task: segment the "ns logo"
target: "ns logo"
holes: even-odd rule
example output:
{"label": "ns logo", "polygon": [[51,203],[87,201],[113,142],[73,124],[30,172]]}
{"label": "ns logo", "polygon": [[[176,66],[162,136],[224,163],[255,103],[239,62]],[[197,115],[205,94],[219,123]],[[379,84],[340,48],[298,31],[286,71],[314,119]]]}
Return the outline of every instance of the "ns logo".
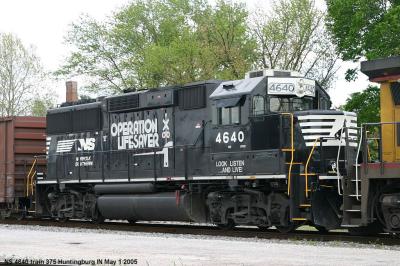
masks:
{"label": "ns logo", "polygon": [[95,147],[95,138],[88,138],[84,139],[78,139],[78,143],[77,148],[78,151],[93,151]]}
{"label": "ns logo", "polygon": [[58,141],[57,144],[56,152],[59,153],[67,152],[71,152],[72,148],[76,142],[76,151],[93,151],[95,148],[95,143],[96,139],[94,138],[87,138],[85,139],[80,139],[62,140]]}

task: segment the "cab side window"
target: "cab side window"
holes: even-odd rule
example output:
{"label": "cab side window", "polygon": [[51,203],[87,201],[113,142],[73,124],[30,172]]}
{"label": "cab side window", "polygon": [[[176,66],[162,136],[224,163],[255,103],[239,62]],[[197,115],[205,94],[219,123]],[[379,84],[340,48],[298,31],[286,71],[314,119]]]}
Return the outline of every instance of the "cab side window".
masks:
{"label": "cab side window", "polygon": [[217,109],[218,115],[218,124],[223,125],[240,124],[240,106],[236,106],[232,107],[222,107]]}
{"label": "cab side window", "polygon": [[216,99],[213,103],[212,112],[212,118],[213,124],[218,125],[235,125],[242,124],[243,120],[241,112],[244,105],[246,101],[246,96],[245,95],[241,96],[236,96],[236,97]]}
{"label": "cab side window", "polygon": [[255,115],[264,115],[266,112],[266,102],[264,96],[258,95],[254,95],[252,99],[252,114]]}

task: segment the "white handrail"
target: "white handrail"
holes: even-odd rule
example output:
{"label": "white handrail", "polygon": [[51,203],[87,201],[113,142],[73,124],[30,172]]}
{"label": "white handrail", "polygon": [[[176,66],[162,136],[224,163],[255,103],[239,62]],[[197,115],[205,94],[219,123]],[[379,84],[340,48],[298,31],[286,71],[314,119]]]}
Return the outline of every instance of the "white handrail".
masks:
{"label": "white handrail", "polygon": [[340,171],[339,162],[341,147],[342,142],[343,130],[344,127],[342,127],[340,133],[340,138],[338,147],[338,151],[336,163],[337,182],[338,192],[339,195],[343,195],[342,194],[340,190],[340,185],[341,187],[340,180],[341,176],[340,175]]}
{"label": "white handrail", "polygon": [[358,192],[358,161],[360,150],[362,144],[363,134],[363,129],[362,127],[357,127],[357,129],[359,128],[360,130],[360,140],[357,151],[356,160],[355,170],[356,182],[356,199],[359,200],[360,200],[359,198],[360,196]]}

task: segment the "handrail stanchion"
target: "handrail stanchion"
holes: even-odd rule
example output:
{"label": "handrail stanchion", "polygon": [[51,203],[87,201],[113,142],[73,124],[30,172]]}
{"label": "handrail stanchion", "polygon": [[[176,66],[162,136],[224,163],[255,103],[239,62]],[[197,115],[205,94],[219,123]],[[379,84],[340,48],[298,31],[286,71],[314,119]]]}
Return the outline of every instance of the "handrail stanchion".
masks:
{"label": "handrail stanchion", "polygon": [[382,123],[379,128],[379,137],[380,141],[379,146],[379,156],[380,162],[381,166],[380,164],[380,171],[382,176],[384,173],[384,169],[383,165],[384,166],[383,158],[382,154],[383,156],[383,146],[382,148],[383,144],[382,137],[383,125],[386,125]]}
{"label": "handrail stanchion", "polygon": [[337,171],[336,170],[337,176],[337,184],[338,194],[341,195],[342,195],[341,191],[340,190],[341,185],[340,182],[341,175],[340,174],[340,168],[339,161],[341,149],[342,142],[343,136],[343,128],[345,127],[342,127],[340,131],[340,136],[338,148],[338,151],[336,163]]}
{"label": "handrail stanchion", "polygon": [[355,168],[356,186],[356,196],[357,200],[359,200],[359,196],[358,189],[359,185],[358,184],[358,167],[359,167],[358,163],[359,155],[363,139],[363,128],[361,127],[357,127],[357,129],[360,129],[360,141],[358,146],[357,151],[355,162],[356,162]]}
{"label": "handrail stanchion", "polygon": [[291,177],[291,173],[294,160],[294,117],[292,113],[282,113],[282,115],[288,115],[290,116],[291,126],[291,149],[290,147],[291,155],[291,159],[289,167],[288,176],[288,185],[287,192],[289,196],[290,194]]}
{"label": "handrail stanchion", "polygon": [[308,157],[305,167],[305,190],[306,198],[308,198],[308,166],[311,159],[316,146],[316,144],[319,139],[320,138],[316,138],[313,144],[313,146]]}
{"label": "handrail stanchion", "polygon": [[[29,173],[28,171],[27,180],[27,185],[26,183],[27,188],[26,195],[28,198],[29,194],[29,189],[31,184],[31,180],[29,179],[33,179],[33,177],[36,172],[35,170],[35,172],[33,171],[37,161],[36,157],[31,167]],[[33,175],[31,178],[31,174],[33,173]]]}

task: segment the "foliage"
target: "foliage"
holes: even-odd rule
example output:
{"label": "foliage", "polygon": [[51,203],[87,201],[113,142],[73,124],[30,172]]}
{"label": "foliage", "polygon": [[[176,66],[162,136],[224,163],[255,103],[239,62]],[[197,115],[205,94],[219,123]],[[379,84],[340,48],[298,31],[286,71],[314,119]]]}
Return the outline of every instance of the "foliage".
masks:
{"label": "foliage", "polygon": [[65,40],[75,48],[68,59],[66,64],[55,73],[59,75],[68,74],[83,75],[91,80],[91,88],[108,89],[112,91],[118,90],[121,86],[125,87],[134,86],[134,84],[130,78],[132,74],[129,68],[124,69],[122,66],[127,65],[127,60],[117,47],[111,45],[114,40],[110,28],[107,24],[98,22],[88,16],[83,16],[78,23],[72,24],[72,28]]}
{"label": "foliage", "polygon": [[327,26],[333,36],[339,52],[341,53],[344,60],[357,60],[363,57],[370,59],[374,59],[382,57],[386,57],[400,54],[400,39],[396,36],[400,36],[400,1],[396,0],[326,0],[328,13],[327,20]]}
{"label": "foliage", "polygon": [[158,0],[154,1],[140,0],[132,3],[113,15],[109,21],[103,22],[98,22],[89,17],[83,17],[79,22],[74,24],[66,40],[69,44],[75,48],[67,62],[57,73],[64,75],[84,75],[91,78],[90,91],[106,90],[110,92],[116,92],[132,88],[141,89],[161,86],[171,84],[181,84],[193,81],[216,78],[232,79],[242,77],[251,64],[254,52],[254,43],[248,35],[249,31],[246,24],[247,12],[243,4],[235,4],[222,0],[217,1],[215,8],[206,2],[199,0]]}
{"label": "foliage", "polygon": [[346,111],[351,111],[356,113],[358,117],[358,124],[366,123],[379,122],[380,120],[380,89],[375,86],[368,86],[364,91],[360,92],[352,93],[345,103],[341,108]]}
{"label": "foliage", "polygon": [[213,3],[207,0],[137,0],[114,13],[108,21],[100,22],[86,16],[73,25],[66,39],[67,43],[74,48],[73,53],[67,58],[66,63],[56,74],[63,75],[82,75],[90,79],[89,91],[94,92],[100,91],[114,93],[129,89],[142,89],[209,79],[241,79],[247,71],[255,67],[291,69],[299,71],[311,78],[317,79],[322,86],[329,87],[335,75],[337,57],[335,50],[324,29],[323,14],[316,9],[312,0],[279,0],[268,17],[263,13],[249,14],[244,3],[225,0],[219,0]]}
{"label": "foliage", "polygon": [[[358,124],[360,125],[366,123],[376,123],[380,122],[380,89],[376,86],[368,86],[364,91],[351,94],[344,105],[340,108],[346,111],[351,111],[356,113],[358,118]],[[379,159],[379,143],[377,139],[372,139],[368,141],[368,156],[370,161],[373,161]],[[367,133],[369,137],[379,137],[379,127],[368,127],[368,133]]]}
{"label": "foliage", "polygon": [[255,18],[253,30],[258,42],[258,52],[257,65],[266,68],[275,68],[296,70],[304,74],[308,77],[316,79],[324,87],[330,87],[332,81],[337,70],[337,61],[338,57],[334,47],[324,26],[324,14],[315,7],[314,1],[308,0],[281,0],[276,2],[271,10],[267,11],[260,11]]}
{"label": "foliage", "polygon": [[30,115],[35,116],[46,116],[47,110],[54,107],[54,100],[55,100],[51,95],[47,95],[44,97],[35,97],[32,103],[30,111]]}
{"label": "foliage", "polygon": [[0,33],[0,116],[9,116],[29,114],[32,103],[32,95],[39,94],[43,89],[43,82],[45,75],[42,69],[39,58],[36,56],[32,47],[25,47],[19,38],[11,34]]}
{"label": "foliage", "polygon": [[208,5],[206,9],[196,16],[196,20],[199,27],[200,42],[210,50],[211,54],[210,59],[214,58],[216,65],[215,71],[217,72],[216,78],[227,79],[241,79],[250,68],[256,58],[255,50],[256,48],[256,40],[252,37],[251,30],[248,26],[247,21],[249,17],[246,6],[242,4],[219,1],[216,7]]}
{"label": "foliage", "polygon": [[358,76],[358,68],[351,68],[347,69],[347,70],[345,74],[345,80],[348,81],[348,82],[357,80]]}

